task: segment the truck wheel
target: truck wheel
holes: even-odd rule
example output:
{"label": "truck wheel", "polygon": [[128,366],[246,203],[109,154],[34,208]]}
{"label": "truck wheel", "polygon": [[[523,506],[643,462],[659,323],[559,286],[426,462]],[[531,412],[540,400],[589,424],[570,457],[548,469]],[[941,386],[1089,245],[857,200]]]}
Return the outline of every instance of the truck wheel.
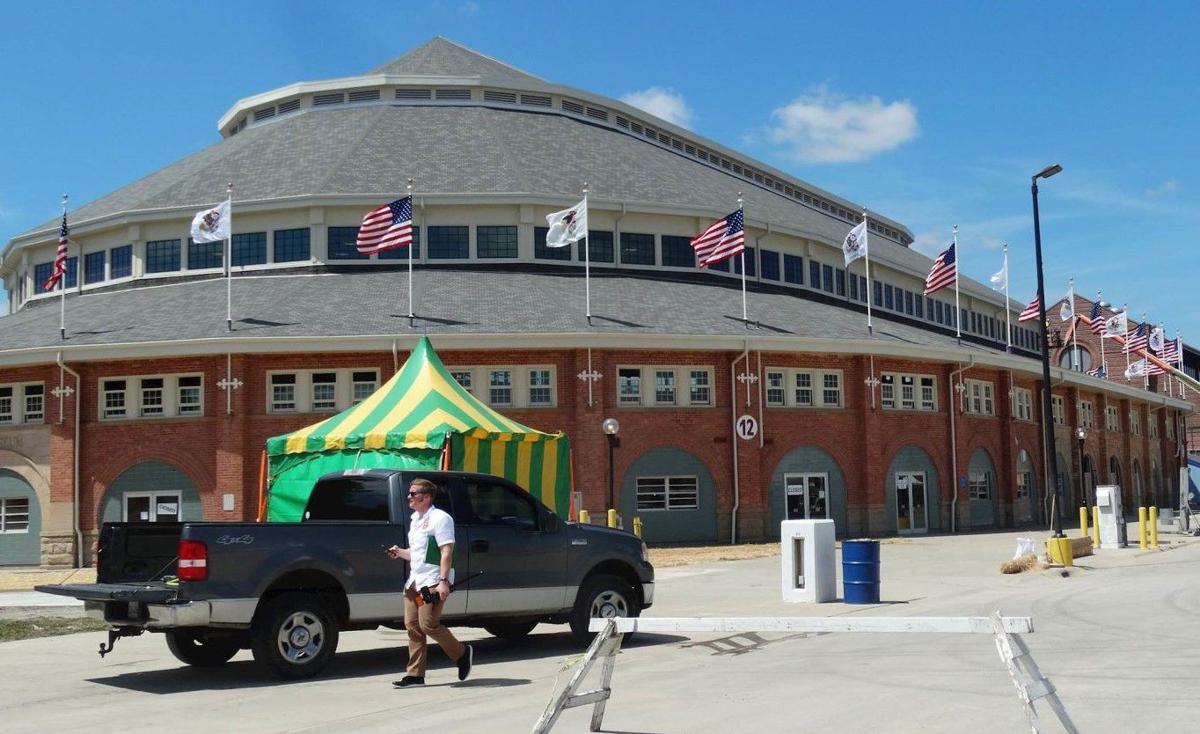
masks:
{"label": "truck wheel", "polygon": [[303,679],[315,676],[328,664],[336,649],[339,635],[336,620],[331,612],[315,596],[299,593],[288,593],[273,599],[260,613],[254,625],[252,640],[252,648],[255,659],[269,667],[280,676],[289,679]]}
{"label": "truck wheel", "polygon": [[595,633],[589,631],[590,618],[637,617],[640,613],[640,607],[634,590],[620,577],[609,575],[598,575],[588,579],[581,588],[569,622],[573,636],[578,642],[586,644],[594,638]]}
{"label": "truck wheel", "polygon": [[529,634],[537,624],[537,621],[529,621],[527,622],[492,622],[484,625],[484,629],[490,634],[494,636],[505,640],[512,641],[518,640],[523,638]]}
{"label": "truck wheel", "polygon": [[181,662],[198,667],[215,667],[227,662],[241,649],[237,640],[230,637],[215,637],[200,636],[189,630],[173,629],[166,632],[166,642],[171,653]]}

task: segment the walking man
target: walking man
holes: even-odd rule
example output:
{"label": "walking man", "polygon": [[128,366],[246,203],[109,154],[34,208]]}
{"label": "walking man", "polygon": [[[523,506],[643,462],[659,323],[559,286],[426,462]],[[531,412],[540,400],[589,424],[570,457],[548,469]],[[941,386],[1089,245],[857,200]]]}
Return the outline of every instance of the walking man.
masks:
{"label": "walking man", "polygon": [[[446,598],[451,592],[452,563],[455,534],[453,517],[434,506],[435,484],[427,479],[413,479],[407,493],[409,506],[413,509],[408,536],[408,548],[390,547],[387,551],[390,558],[410,561],[410,572],[404,588],[404,615],[408,638],[409,658],[405,677],[392,683],[397,688],[424,685],[427,660],[427,638],[432,637],[457,667],[459,681],[465,680],[472,669],[473,646],[460,643],[448,629],[439,623]],[[434,601],[425,604],[420,593],[428,588]]]}

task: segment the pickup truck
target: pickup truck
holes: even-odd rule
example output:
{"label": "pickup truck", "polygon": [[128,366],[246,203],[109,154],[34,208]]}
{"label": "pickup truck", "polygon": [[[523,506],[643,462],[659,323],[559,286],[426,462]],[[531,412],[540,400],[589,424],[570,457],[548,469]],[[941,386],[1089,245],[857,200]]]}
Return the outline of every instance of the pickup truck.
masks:
{"label": "pickup truck", "polygon": [[403,587],[409,564],[387,557],[386,547],[407,545],[407,488],[414,477],[430,478],[439,488],[434,504],[455,518],[454,574],[463,584],[448,597],[442,617],[446,625],[481,626],[496,637],[523,638],[537,623],[568,624],[575,638],[586,643],[591,617],[636,616],[653,602],[654,574],[644,543],[628,532],[564,521],[525,491],[503,478],[473,473],[370,469],[324,475],[314,486],[301,523],[106,523],[102,528],[97,557],[97,583],[38,586],[36,590],[83,599],[87,613],[111,625],[101,656],[110,651],[118,638],[150,632],[164,633],[171,653],[192,666],[221,666],[243,648],[283,678],[314,677],[328,664],[337,647],[340,632],[385,626],[403,630]]}

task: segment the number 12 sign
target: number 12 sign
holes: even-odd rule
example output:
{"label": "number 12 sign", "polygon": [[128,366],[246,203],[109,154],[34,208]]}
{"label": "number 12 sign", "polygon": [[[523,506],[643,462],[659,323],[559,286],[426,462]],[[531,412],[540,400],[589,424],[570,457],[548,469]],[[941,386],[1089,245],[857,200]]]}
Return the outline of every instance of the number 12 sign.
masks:
{"label": "number 12 sign", "polygon": [[749,440],[756,437],[759,429],[757,420],[752,416],[748,414],[743,414],[736,419],[735,424],[735,430],[739,438],[745,440]]}

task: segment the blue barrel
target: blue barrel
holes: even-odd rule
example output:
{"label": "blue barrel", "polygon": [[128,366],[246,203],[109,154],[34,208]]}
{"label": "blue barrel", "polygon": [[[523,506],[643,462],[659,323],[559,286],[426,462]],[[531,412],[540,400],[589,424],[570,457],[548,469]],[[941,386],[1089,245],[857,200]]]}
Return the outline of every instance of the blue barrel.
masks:
{"label": "blue barrel", "polygon": [[880,602],[880,545],[877,540],[859,539],[842,541],[842,548],[844,595],[844,602],[848,604],[874,604]]}

